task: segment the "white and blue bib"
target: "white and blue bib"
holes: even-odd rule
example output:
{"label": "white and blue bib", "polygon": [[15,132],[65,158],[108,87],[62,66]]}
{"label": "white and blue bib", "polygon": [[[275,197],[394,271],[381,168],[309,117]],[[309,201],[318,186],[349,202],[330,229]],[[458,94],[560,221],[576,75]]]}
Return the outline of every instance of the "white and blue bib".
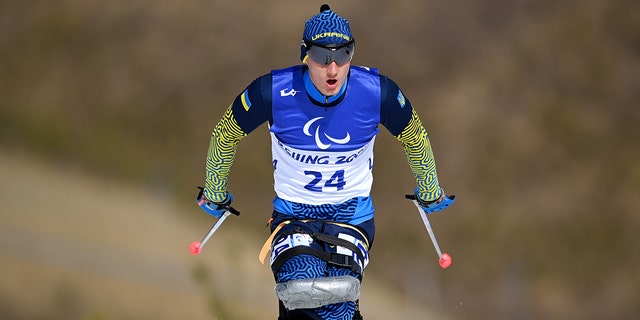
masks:
{"label": "white and blue bib", "polygon": [[355,197],[368,197],[372,186],[373,148],[380,121],[380,91],[379,76],[374,72],[358,68],[351,68],[348,86],[342,101],[335,106],[325,107],[314,104],[305,91],[302,71],[295,67],[272,72],[272,111],[273,121],[270,127],[274,171],[275,189],[277,196],[283,200],[312,205],[329,204],[339,204]]}

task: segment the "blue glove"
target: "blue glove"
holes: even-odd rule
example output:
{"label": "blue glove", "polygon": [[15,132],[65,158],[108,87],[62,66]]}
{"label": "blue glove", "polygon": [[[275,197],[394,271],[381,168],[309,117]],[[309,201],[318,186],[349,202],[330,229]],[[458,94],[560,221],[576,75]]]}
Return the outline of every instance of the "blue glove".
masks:
{"label": "blue glove", "polygon": [[442,188],[441,189],[442,192],[440,198],[432,201],[424,201],[418,197],[418,187],[414,190],[415,198],[426,213],[429,214],[440,211],[445,209],[449,206],[454,203],[455,199],[455,195],[447,196]]}
{"label": "blue glove", "polygon": [[234,201],[234,197],[231,193],[227,193],[227,197],[223,202],[219,203],[212,202],[207,199],[204,195],[204,188],[198,187],[200,191],[197,197],[196,202],[201,209],[206,213],[215,217],[220,218],[225,212],[230,210],[230,204]]}

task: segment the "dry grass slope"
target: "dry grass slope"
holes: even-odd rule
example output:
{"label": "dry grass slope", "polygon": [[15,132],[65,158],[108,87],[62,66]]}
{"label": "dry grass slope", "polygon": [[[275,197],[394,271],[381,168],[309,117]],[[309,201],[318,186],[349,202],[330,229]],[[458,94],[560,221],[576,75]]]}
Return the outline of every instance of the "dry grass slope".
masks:
{"label": "dry grass slope", "polygon": [[[204,236],[212,222],[194,206],[185,207],[162,197],[118,183],[96,178],[73,169],[42,163],[23,156],[0,151],[0,200],[2,204],[0,215],[0,312],[5,319],[218,319],[243,320],[274,319],[277,310],[271,271],[258,262],[257,255],[264,234],[251,234],[238,227],[240,218],[230,218],[213,237],[199,256],[190,256],[187,244]],[[402,314],[405,318],[430,318],[433,314],[424,306],[408,301],[383,286],[373,274],[366,282],[363,297],[363,311],[368,319],[390,319]],[[191,211],[193,218],[187,218],[175,212]],[[37,185],[45,185],[51,188],[38,188]]]}
{"label": "dry grass slope", "polygon": [[[88,317],[117,317],[130,306],[138,316],[166,306],[176,312],[252,318],[251,309],[240,315],[233,304],[269,292],[263,306],[273,308],[268,271],[257,268],[256,280],[230,278],[231,270],[253,270],[255,248],[261,244],[273,194],[270,149],[265,125],[241,142],[229,185],[244,215],[224,228],[242,239],[220,237],[225,246],[196,259],[185,256],[185,245],[202,234],[211,222],[191,207],[195,186],[202,183],[205,153],[211,128],[230,102],[252,79],[270,70],[298,63],[299,41],[304,19],[317,11],[320,2],[294,0],[268,1],[124,1],[35,0],[31,1],[0,1],[0,146],[3,152],[0,234],[3,266],[24,272],[2,275],[0,309],[36,317],[51,314],[84,314]],[[376,67],[395,80],[420,114],[432,139],[441,184],[459,198],[452,208],[432,218],[441,246],[453,255],[454,265],[444,273],[437,268],[432,248],[414,208],[401,197],[415,186],[398,142],[383,129],[377,140],[374,190],[378,230],[369,275],[395,291],[403,304],[416,303],[458,319],[640,319],[640,257],[637,253],[640,199],[640,41],[640,1],[535,1],[492,0],[471,2],[400,0],[339,0],[331,6],[349,19],[358,42],[354,64]],[[94,302],[74,284],[95,282],[113,291],[101,299],[123,301],[115,310]],[[27,166],[28,161],[11,153],[18,149],[43,160],[65,164]],[[121,292],[152,291],[154,309]],[[63,167],[76,166],[93,173],[87,178]],[[185,299],[200,305],[185,312],[178,307]],[[167,291],[181,292],[181,298],[167,298]],[[194,275],[206,282],[196,286]]]}

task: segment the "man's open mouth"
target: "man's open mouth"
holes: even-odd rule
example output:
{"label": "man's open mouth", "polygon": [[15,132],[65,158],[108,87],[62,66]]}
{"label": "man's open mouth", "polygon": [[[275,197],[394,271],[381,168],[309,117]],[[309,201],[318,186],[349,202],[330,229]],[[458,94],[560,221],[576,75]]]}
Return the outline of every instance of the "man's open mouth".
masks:
{"label": "man's open mouth", "polygon": [[337,80],[335,79],[330,79],[326,81],[328,83],[326,84],[333,85],[337,83]]}

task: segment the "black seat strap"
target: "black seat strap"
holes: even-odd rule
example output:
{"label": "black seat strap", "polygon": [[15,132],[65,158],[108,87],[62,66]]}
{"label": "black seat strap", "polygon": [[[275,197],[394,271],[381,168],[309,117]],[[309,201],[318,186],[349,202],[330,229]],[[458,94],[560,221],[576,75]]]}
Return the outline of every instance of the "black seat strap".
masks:
{"label": "black seat strap", "polygon": [[286,261],[294,256],[304,254],[315,256],[333,265],[341,267],[349,268],[358,274],[362,276],[362,271],[360,267],[351,256],[329,252],[326,252],[304,246],[296,246],[281,253],[274,261],[271,266],[274,275]]}

